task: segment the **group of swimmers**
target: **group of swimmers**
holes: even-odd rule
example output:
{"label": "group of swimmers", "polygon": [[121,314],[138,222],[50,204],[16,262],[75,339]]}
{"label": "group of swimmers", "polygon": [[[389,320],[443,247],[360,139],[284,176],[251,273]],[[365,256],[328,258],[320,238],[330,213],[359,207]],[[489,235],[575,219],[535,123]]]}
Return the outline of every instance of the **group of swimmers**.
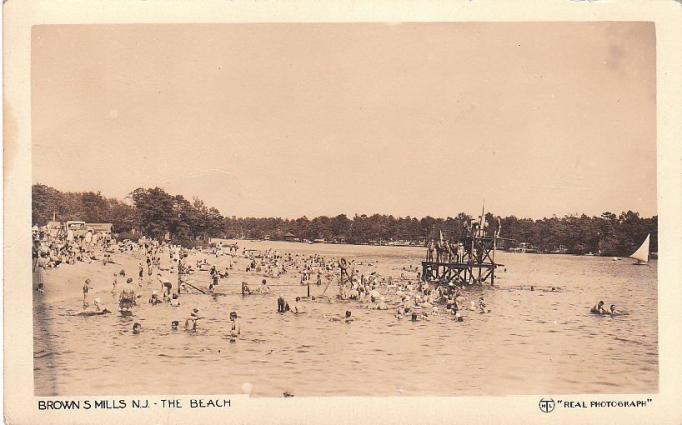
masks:
{"label": "group of swimmers", "polygon": [[[229,328],[227,333],[230,338],[234,338],[238,337],[241,333],[241,328],[238,320],[238,316],[236,311],[231,311],[229,314],[229,319],[230,323]],[[199,314],[199,309],[194,308],[190,314],[186,319],[184,325],[184,329],[188,331],[197,331],[197,324],[200,319],[204,319]],[[177,330],[179,325],[179,321],[171,321],[171,330]]]}
{"label": "group of swimmers", "polygon": [[[241,335],[241,328],[236,311],[230,311],[229,318],[230,323],[227,335],[232,342]],[[198,321],[203,318],[199,314],[199,310],[195,307],[186,319],[184,325],[184,329],[187,331],[196,331]],[[133,324],[132,330],[133,334],[140,334],[142,331],[142,326],[138,321]],[[178,330],[180,322],[174,319],[171,323],[171,330]]]}
{"label": "group of swimmers", "polygon": [[616,311],[616,306],[613,304],[610,305],[609,309],[604,308],[605,304],[604,301],[599,301],[596,305],[591,308],[590,311],[592,314],[611,315],[616,315],[622,313],[617,310]]}
{"label": "group of swimmers", "polygon": [[[435,285],[422,281],[419,277],[393,276],[383,276],[373,269],[376,262],[349,261],[347,265],[349,272],[339,281],[339,259],[335,257],[325,257],[318,254],[310,255],[282,253],[272,249],[261,251],[244,249],[240,255],[230,253],[230,263],[223,273],[215,265],[211,265],[206,258],[195,260],[197,270],[208,270],[210,277],[207,293],[213,294],[220,284],[220,280],[228,276],[233,264],[238,264],[240,257],[247,262],[247,272],[266,276],[274,269],[280,274],[292,270],[301,274],[301,284],[314,283],[321,286],[323,278],[329,283],[338,282],[338,293],[334,298],[342,302],[357,303],[368,309],[385,310],[395,309],[395,318],[408,318],[414,321],[426,320],[441,311],[437,305],[443,305],[446,312],[452,315],[455,321],[463,321],[461,305],[465,300],[461,293],[445,289],[440,285]],[[188,256],[207,252],[197,249],[187,249],[162,243],[147,243],[142,241],[134,245],[127,243],[123,246],[133,248],[124,252],[142,260],[137,262],[140,289],[144,287],[143,282],[152,283],[154,279],[146,278],[158,270],[157,279],[161,284],[161,291],[153,290],[147,302],[152,306],[167,304],[173,307],[180,307],[179,292],[184,288],[183,277],[192,271]],[[119,308],[122,313],[131,311],[141,300],[143,290],[137,291],[133,284],[134,280],[122,269],[114,276],[112,294],[117,299]],[[306,312],[301,303],[301,297],[296,297],[293,303],[278,294],[277,299],[277,312],[299,314]],[[253,289],[243,280],[242,284],[242,295],[271,294],[266,279],[262,279],[260,286]],[[199,319],[198,311],[193,310],[185,320],[185,329],[196,330]],[[174,293],[170,279],[162,277],[161,271],[178,272],[178,293]],[[83,308],[89,307],[89,297],[92,292],[90,278],[83,285]],[[482,296],[476,305],[472,300],[470,310],[488,311]],[[333,320],[349,323],[356,319],[348,309],[345,314]],[[160,259],[165,251],[171,261],[170,267],[162,265]],[[103,310],[101,300],[97,297],[94,309],[98,312]],[[170,327],[178,328],[181,322],[173,320]],[[418,271],[417,267],[410,265],[405,271]]]}

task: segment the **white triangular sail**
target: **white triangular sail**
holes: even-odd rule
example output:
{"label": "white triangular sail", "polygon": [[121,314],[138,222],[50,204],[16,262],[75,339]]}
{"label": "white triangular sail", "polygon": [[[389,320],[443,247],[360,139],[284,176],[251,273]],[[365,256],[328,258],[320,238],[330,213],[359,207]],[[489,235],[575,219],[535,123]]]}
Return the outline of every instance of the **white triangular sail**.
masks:
{"label": "white triangular sail", "polygon": [[650,235],[647,235],[646,239],[642,244],[630,257],[639,261],[640,262],[648,262],[649,258]]}

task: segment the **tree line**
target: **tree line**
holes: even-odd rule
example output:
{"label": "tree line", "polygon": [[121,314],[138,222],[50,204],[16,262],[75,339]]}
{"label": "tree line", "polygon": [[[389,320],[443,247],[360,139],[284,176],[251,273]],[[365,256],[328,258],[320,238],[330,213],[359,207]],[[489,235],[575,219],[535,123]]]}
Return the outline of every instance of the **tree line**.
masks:
{"label": "tree line", "polygon": [[[422,244],[431,239],[439,239],[441,232],[448,240],[457,240],[465,236],[470,223],[481,219],[464,213],[448,218],[421,217],[397,217],[382,214],[349,216],[342,214],[331,217],[323,216],[312,218],[302,217],[294,219],[223,216],[216,208],[208,206],[197,197],[190,201],[179,195],[172,195],[159,188],[138,188],[132,191],[125,202],[103,196],[98,192],[65,192],[37,183],[32,189],[32,203],[33,223],[40,226],[52,219],[54,213],[59,221],[80,220],[88,222],[111,222],[118,237],[130,237],[140,233],[158,239],[169,237],[172,241],[186,245],[193,245],[212,237],[283,240],[288,239],[323,239],[328,242],[342,242],[354,244],[400,241]],[[498,217],[489,212],[484,217],[490,233],[500,230],[503,246],[512,247],[522,242],[531,244],[539,250],[549,252],[561,249],[574,254],[594,253],[623,256],[631,254],[647,236],[651,235],[651,251],[657,251],[657,216],[645,218],[632,211],[619,213],[605,212],[599,216],[575,215],[537,219],[519,218],[514,216]]]}

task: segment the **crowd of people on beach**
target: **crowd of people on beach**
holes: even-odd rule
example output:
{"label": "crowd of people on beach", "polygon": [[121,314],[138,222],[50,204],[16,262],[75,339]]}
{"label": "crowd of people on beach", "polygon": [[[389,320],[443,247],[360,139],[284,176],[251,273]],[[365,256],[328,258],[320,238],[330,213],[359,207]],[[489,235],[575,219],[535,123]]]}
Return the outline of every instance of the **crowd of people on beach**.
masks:
{"label": "crowd of people on beach", "polygon": [[[409,266],[410,275],[401,272],[399,276],[381,276],[372,263],[329,256],[283,252],[272,249],[258,250],[239,248],[237,244],[216,244],[207,249],[197,248],[189,249],[143,237],[135,241],[127,240],[119,241],[104,235],[75,235],[68,232],[49,233],[34,230],[34,271],[37,275],[37,291],[45,293],[44,271],[51,268],[101,261],[103,265],[116,264],[118,256],[131,256],[137,264],[136,277],[128,270],[116,267],[111,284],[111,295],[121,315],[128,315],[147,298],[147,304],[154,306],[166,304],[172,307],[181,307],[180,296],[185,293],[214,295],[225,295],[220,282],[229,278],[237,266],[241,275],[260,277],[262,283],[253,288],[243,279],[241,283],[241,296],[272,295],[276,300],[276,312],[299,315],[307,312],[303,302],[343,303],[368,310],[393,310],[395,318],[416,321],[427,321],[435,315],[446,313],[451,315],[455,321],[462,321],[465,298],[461,290],[454,287],[430,284],[421,280],[417,267]],[[293,301],[287,300],[283,292],[274,293],[267,279],[278,279],[293,273],[298,284],[307,288],[307,296],[296,296]],[[91,303],[92,285],[91,278],[86,278],[83,284],[82,310],[77,315],[91,315],[112,313],[98,296]],[[196,330],[201,317],[197,308],[193,308],[184,321],[185,330]],[[209,271],[209,285],[203,289],[198,283],[190,283],[190,276],[201,271]],[[341,316],[325,315],[330,321],[350,323],[357,319],[349,308]],[[235,310],[230,315],[229,336],[234,339],[241,334]],[[467,310],[488,312],[481,296],[478,302],[472,301]],[[208,261],[210,257],[219,258],[227,255],[228,260],[222,269]],[[171,329],[178,329],[182,320],[171,320]],[[135,322],[134,334],[141,332],[141,323]],[[318,287],[316,295],[310,295],[310,286]]]}
{"label": "crowd of people on beach", "polygon": [[[73,234],[68,232],[50,233],[33,230],[34,279],[38,293],[45,293],[45,270],[72,265],[101,261],[103,266],[114,265],[111,294],[121,316],[133,316],[133,311],[144,303],[152,307],[163,305],[179,309],[182,294],[204,294],[212,296],[240,294],[244,297],[255,295],[273,296],[276,313],[300,315],[308,313],[307,303],[316,302],[344,305],[344,314],[321,314],[330,321],[349,324],[357,320],[352,309],[390,311],[395,319],[419,322],[446,315],[456,322],[464,321],[466,312],[491,313],[481,293],[472,294],[461,286],[425,282],[417,266],[411,264],[401,267],[399,277],[392,273],[383,276],[371,261],[301,253],[281,252],[272,248],[261,250],[240,248],[236,243],[227,245],[215,244],[208,248],[187,248],[143,237],[135,241],[128,240],[118,241],[105,235]],[[98,296],[91,300],[93,291],[91,277],[84,279],[82,290],[82,310],[76,315],[87,316],[113,313]],[[183,320],[173,319],[169,323],[172,330],[196,331],[202,318],[198,307],[190,305],[190,312]],[[237,311],[229,311],[226,336],[232,343],[242,334]],[[287,286],[306,287],[307,295],[296,296],[291,302],[279,288]],[[594,314],[613,315],[621,314],[612,304],[608,310],[602,300],[589,311]],[[196,282],[206,280],[192,277],[201,272],[208,272],[209,282],[205,287]],[[233,273],[241,276],[241,289],[231,293],[225,290],[239,285],[232,278]],[[269,284],[268,279],[277,280],[286,276],[291,284]],[[142,333],[142,324],[136,321],[133,325],[132,334]],[[221,266],[210,261],[211,257],[220,258]],[[255,278],[260,279],[260,285],[248,285]],[[118,269],[116,259],[128,266]],[[136,264],[137,271],[130,273],[130,264]],[[310,286],[316,287],[315,294],[310,293]],[[460,250],[455,245],[454,256]]]}

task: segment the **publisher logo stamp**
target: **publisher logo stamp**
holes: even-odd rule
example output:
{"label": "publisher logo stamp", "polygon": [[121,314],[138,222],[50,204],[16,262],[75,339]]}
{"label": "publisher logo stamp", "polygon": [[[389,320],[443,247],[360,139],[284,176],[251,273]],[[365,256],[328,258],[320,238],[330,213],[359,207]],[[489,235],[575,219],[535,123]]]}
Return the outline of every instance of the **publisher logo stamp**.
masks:
{"label": "publisher logo stamp", "polygon": [[549,413],[552,412],[555,408],[555,401],[551,398],[547,399],[543,398],[539,401],[539,410],[545,413]]}

